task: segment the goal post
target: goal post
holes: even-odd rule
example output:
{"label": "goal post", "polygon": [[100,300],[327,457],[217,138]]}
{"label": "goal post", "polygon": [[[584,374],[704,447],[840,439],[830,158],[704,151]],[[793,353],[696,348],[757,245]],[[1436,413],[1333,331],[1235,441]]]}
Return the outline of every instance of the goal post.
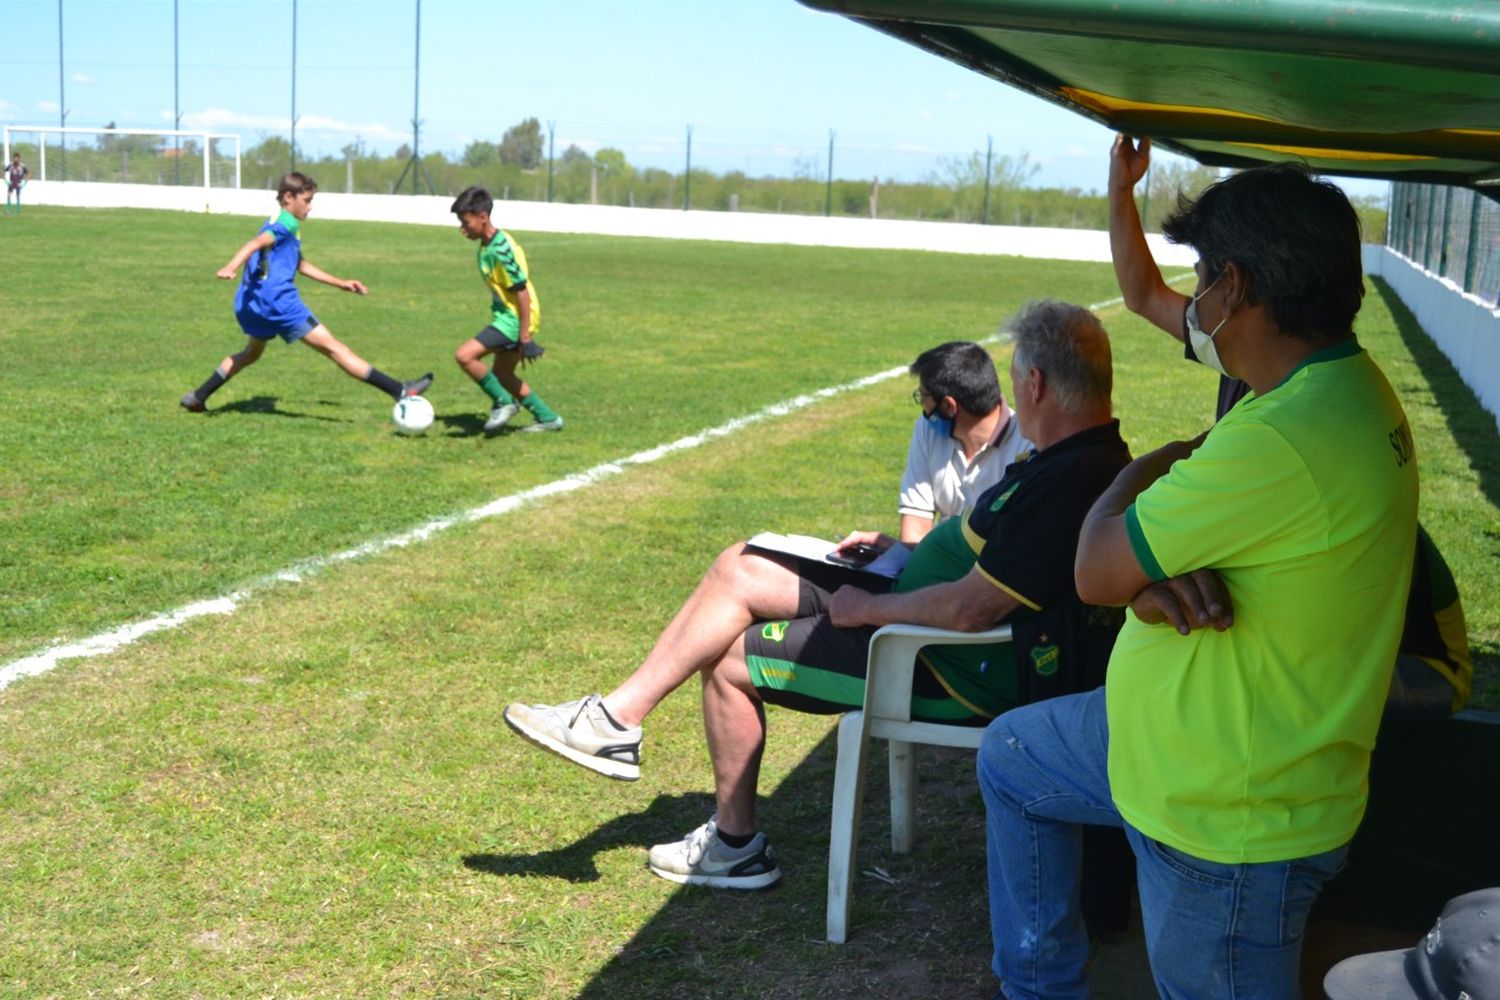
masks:
{"label": "goal post", "polygon": [[241,180],[241,142],[239,134],[192,130],[161,130],[20,125],[4,125],[3,130],[3,155],[5,164],[19,151],[37,180],[130,183],[239,189]]}

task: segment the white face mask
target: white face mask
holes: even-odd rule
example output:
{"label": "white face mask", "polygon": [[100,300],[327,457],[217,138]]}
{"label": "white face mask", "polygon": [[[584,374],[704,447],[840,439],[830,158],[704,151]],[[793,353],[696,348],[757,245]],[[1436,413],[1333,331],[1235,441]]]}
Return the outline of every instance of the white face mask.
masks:
{"label": "white face mask", "polygon": [[1222,272],[1219,276],[1190,301],[1186,311],[1186,321],[1190,345],[1197,359],[1206,366],[1227,377],[1234,377],[1226,371],[1215,347],[1213,339],[1228,319],[1227,313],[1212,331],[1205,333],[1200,326],[1197,313],[1197,302],[1212,289],[1223,276]]}

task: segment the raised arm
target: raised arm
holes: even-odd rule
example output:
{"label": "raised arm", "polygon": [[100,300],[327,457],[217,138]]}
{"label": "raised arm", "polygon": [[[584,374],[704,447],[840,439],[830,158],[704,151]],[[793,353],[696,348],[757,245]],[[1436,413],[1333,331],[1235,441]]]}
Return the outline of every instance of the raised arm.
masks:
{"label": "raised arm", "polygon": [[1195,444],[1188,442],[1173,442],[1134,460],[1126,466],[1090,509],[1081,529],[1075,562],[1075,584],[1078,595],[1085,603],[1103,606],[1122,606],[1128,604],[1153,581],[1139,561],[1129,537],[1125,513],[1138,496],[1166,473],[1174,462],[1191,454]]}
{"label": "raised arm", "polygon": [[256,252],[275,243],[275,236],[269,232],[262,232],[242,246],[223,267],[218,270],[217,277],[232,281],[241,266]]}
{"label": "raised arm", "polygon": [[1108,185],[1109,221],[1112,259],[1118,283],[1128,308],[1172,335],[1179,341],[1184,340],[1183,316],[1189,299],[1168,286],[1150,253],[1133,196],[1133,189],[1149,167],[1150,139],[1145,137],[1137,144],[1124,134],[1118,134],[1112,147]]}

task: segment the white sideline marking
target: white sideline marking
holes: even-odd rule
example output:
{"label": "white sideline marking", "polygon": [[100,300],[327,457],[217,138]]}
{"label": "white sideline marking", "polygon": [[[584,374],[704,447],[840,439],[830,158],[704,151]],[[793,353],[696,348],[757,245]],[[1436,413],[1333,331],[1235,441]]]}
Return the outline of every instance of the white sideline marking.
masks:
{"label": "white sideline marking", "polygon": [[[865,388],[907,373],[908,367],[902,366],[773,404],[761,410],[689,436],[639,452],[485,504],[457,514],[432,519],[408,531],[378,539],[342,551],[297,562],[291,566],[256,579],[228,594],[187,604],[169,612],[118,627],[72,643],[48,648],[0,667],[0,691],[19,679],[49,672],[65,660],[110,654],[154,633],[169,630],[206,615],[234,613],[247,599],[274,585],[301,582],[332,566],[421,542],[452,527],[501,515],[543,498],[573,492],[626,471],[628,467],[652,463],[664,457],[724,437],[769,418],[783,416],[845,392]],[[1123,302],[1122,296],[1087,306],[1096,310]],[[979,342],[988,343],[1001,339],[998,333]]]}

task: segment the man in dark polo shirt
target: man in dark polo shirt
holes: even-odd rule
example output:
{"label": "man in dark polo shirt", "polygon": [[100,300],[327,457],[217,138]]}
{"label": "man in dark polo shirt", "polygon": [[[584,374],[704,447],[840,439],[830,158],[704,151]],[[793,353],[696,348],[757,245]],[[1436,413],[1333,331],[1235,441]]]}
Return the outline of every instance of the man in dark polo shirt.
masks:
{"label": "man in dark polo shirt", "polygon": [[[862,705],[868,641],[876,627],[901,622],[974,632],[1013,621],[1016,633],[1077,601],[1072,570],[1079,530],[1088,508],[1131,458],[1111,413],[1112,369],[1108,338],[1094,314],[1078,306],[1045,301],[1026,308],[1013,323],[1012,401],[1022,433],[1038,447],[1028,459],[1014,463],[968,514],[943,521],[918,544],[896,582],[882,593],[870,575],[783,558],[735,544],[721,554],[638,668],[615,691],[555,706],[511,704],[505,721],[527,740],[583,766],[626,781],[638,778],[642,721],[668,694],[696,674],[702,679],[705,729],[715,774],[717,814],[681,840],[650,849],[650,870],[673,882],[755,890],[778,881],[781,873],[755,820],[756,785],[764,740],[766,702],[815,713],[840,713]],[[1022,675],[1009,648],[929,648],[914,678],[913,717],[932,721],[981,723],[1021,701]],[[1019,656],[1050,674],[1060,635],[1037,635]],[[843,550],[860,543],[883,551],[899,541],[875,532],[857,532],[842,542]]]}

